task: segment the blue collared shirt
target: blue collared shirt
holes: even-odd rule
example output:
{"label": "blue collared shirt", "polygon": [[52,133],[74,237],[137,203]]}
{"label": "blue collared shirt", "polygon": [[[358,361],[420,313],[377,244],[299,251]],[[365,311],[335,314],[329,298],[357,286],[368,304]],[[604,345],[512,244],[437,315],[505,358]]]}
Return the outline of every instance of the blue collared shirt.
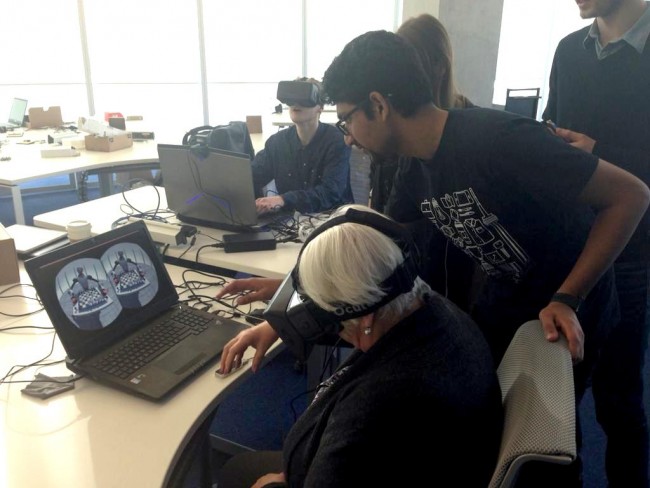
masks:
{"label": "blue collared shirt", "polygon": [[627,43],[641,54],[643,51],[650,32],[650,2],[646,2],[645,12],[629,30],[621,37],[610,42],[603,47],[599,40],[599,30],[596,19],[592,24],[587,36],[582,43],[587,49],[593,41],[598,59],[601,60],[615,53],[623,47]]}

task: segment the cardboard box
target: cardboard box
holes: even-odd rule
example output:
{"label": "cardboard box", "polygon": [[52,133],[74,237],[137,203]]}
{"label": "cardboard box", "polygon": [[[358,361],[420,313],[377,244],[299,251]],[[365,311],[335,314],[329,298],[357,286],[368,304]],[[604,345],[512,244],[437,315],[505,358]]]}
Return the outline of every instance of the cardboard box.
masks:
{"label": "cardboard box", "polygon": [[18,264],[18,260],[14,240],[0,223],[0,254],[3,265],[0,268],[0,285],[6,285],[20,282],[20,278]]}
{"label": "cardboard box", "polygon": [[28,109],[29,121],[29,126],[31,129],[35,129],[47,127],[59,127],[63,125],[61,110],[60,106],[52,106],[47,109],[40,107],[33,107]]}
{"label": "cardboard box", "polygon": [[112,136],[105,136],[87,135],[85,138],[85,150],[98,151],[109,152],[130,147],[133,145],[133,140],[131,132]]}
{"label": "cardboard box", "polygon": [[246,116],[246,123],[248,130],[250,134],[262,133],[262,117],[258,115],[254,116],[248,115],[250,116]]}

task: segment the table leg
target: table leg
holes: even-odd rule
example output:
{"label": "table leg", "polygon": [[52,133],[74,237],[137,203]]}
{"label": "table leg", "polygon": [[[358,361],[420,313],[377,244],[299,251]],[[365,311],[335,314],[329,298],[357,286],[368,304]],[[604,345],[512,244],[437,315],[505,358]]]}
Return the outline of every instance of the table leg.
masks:
{"label": "table leg", "polygon": [[10,187],[11,191],[15,217],[17,224],[25,225],[25,218],[20,187],[18,185],[14,185]]}
{"label": "table leg", "polygon": [[100,190],[100,196],[108,196],[112,194],[112,177],[113,173],[107,171],[105,172],[103,171],[98,173],[99,182]]}

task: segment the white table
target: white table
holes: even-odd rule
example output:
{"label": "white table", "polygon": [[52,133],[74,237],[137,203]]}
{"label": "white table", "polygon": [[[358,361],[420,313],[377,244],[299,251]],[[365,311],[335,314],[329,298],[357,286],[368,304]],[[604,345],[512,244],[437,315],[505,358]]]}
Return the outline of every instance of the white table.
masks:
{"label": "white table", "polygon": [[[222,248],[206,248],[200,251],[199,264],[237,271],[265,277],[282,278],[294,267],[301,243],[278,243],[276,250],[268,251],[226,253]],[[86,220],[92,224],[92,234],[97,234],[110,230],[115,221],[124,216],[124,196],[120,193],[39,215],[34,217],[34,225],[41,227],[65,231],[68,223],[74,220]],[[164,188],[148,186],[124,192],[128,202],[134,207],[143,212],[155,209],[159,193],[161,200],[159,209],[167,209],[167,203]],[[166,251],[165,256],[178,257],[182,255],[189,268],[196,260],[197,250],[203,245],[214,243],[214,238],[220,240],[226,231],[202,227],[198,227],[200,232],[194,246],[186,253],[187,245],[171,246]]]}
{"label": "white table", "polygon": [[[218,404],[251,371],[247,365],[227,378],[215,378],[215,366],[211,366],[165,402],[155,403],[104,386],[87,379],[78,380],[74,389],[44,400],[21,394],[24,383],[0,384],[0,488],[42,487],[127,488],[158,487],[165,486],[175,465],[192,435]],[[51,330],[27,330],[0,331],[0,370],[3,376],[14,364],[28,364],[46,356],[54,342],[54,349],[50,359],[64,359],[65,353]],[[0,330],[9,326],[28,325],[50,326],[50,322],[44,311],[28,317],[10,321],[0,320]],[[45,374],[65,376],[71,374],[62,364],[37,369]],[[12,379],[30,381],[38,370],[29,368]],[[180,283],[181,268],[167,265],[174,283]],[[279,351],[277,342],[269,358]]]}
{"label": "white table", "polygon": [[[41,157],[41,149],[47,148],[47,134],[53,132],[46,130],[26,130],[22,138],[6,138],[6,142],[2,147],[1,157],[10,157],[10,161],[0,161],[0,187],[4,187],[10,190],[14,207],[14,212],[17,224],[24,224],[25,222],[21,191],[19,184],[37,179],[63,174],[121,166],[129,166],[156,163],[158,160],[157,143],[153,141],[134,142],[132,147],[110,152],[80,150],[80,156],[48,158]],[[21,140],[40,141],[29,145],[19,144]]]}
{"label": "white table", "polygon": [[[41,149],[48,147],[47,142],[39,142],[26,145],[18,143],[25,140],[38,141],[47,141],[47,137],[52,131],[44,130],[26,130],[21,138],[11,138],[4,135],[0,155],[4,157],[10,157],[10,161],[0,161],[0,186],[8,189],[11,193],[16,223],[24,224],[25,220],[20,183],[62,174],[68,174],[86,171],[99,171],[113,168],[145,166],[149,167],[158,162],[157,141],[152,140],[142,141],[134,141],[132,147],[109,152],[80,150],[80,156],[48,158],[41,158]],[[263,134],[252,134],[251,138],[256,151],[263,149],[265,139]],[[103,194],[107,194],[107,184],[102,184]]]}

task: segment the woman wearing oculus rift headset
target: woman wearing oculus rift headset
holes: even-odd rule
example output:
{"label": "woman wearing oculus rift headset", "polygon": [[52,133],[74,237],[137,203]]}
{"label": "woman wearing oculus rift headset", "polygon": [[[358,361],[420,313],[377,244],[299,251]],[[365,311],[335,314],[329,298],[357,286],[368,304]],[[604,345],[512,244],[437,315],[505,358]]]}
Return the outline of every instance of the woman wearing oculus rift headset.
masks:
{"label": "woman wearing oculus rift headset", "polygon": [[[302,78],[296,81],[283,81],[279,83],[277,95],[279,100],[289,106],[289,114],[294,125],[269,137],[265,144],[265,148],[257,153],[252,164],[254,185],[257,193],[256,206],[259,214],[285,209],[306,213],[318,212],[331,209],[353,201],[350,183],[349,167],[350,149],[344,142],[342,134],[333,126],[319,121],[323,106],[320,83],[315,79]],[[262,195],[262,188],[274,179],[278,195]]]}
{"label": "woman wearing oculus rift headset", "polygon": [[[294,269],[277,290],[265,314],[269,321],[243,332],[224,347],[220,366],[227,372],[249,346],[257,347],[258,362],[279,335],[293,351],[304,351],[303,342],[311,342],[332,333],[354,345],[354,350],[331,377],[319,385],[314,400],[288,433],[283,452],[260,451],[237,454],[219,470],[219,488],[275,486],[416,486],[433,476],[439,486],[487,486],[496,463],[502,428],[501,394],[488,346],[478,328],[467,315],[428,287],[417,275],[417,255],[409,235],[400,225],[364,206],[345,206],[308,236]],[[471,444],[473,464],[469,470],[462,455]],[[278,282],[262,281],[268,285],[261,295],[268,295]],[[414,448],[425,443],[426,449]]]}

